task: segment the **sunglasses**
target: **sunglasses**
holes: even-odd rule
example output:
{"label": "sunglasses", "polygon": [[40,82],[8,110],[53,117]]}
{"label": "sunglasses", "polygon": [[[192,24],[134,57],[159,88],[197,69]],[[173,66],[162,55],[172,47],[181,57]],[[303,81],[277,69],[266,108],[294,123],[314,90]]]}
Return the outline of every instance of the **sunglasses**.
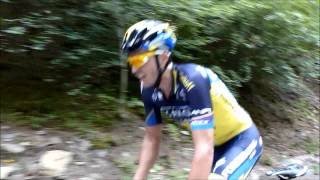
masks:
{"label": "sunglasses", "polygon": [[156,55],[156,51],[149,51],[135,55],[131,56],[128,57],[128,61],[129,65],[137,69],[144,65],[150,58],[151,57],[155,55]]}

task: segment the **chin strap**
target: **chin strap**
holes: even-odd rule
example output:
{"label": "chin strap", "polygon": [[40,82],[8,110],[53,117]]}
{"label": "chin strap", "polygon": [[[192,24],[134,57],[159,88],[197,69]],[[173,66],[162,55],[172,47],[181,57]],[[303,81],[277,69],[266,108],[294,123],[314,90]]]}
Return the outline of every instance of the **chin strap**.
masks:
{"label": "chin strap", "polygon": [[159,88],[159,87],[163,73],[165,72],[168,66],[171,62],[171,56],[170,56],[163,69],[160,67],[159,55],[156,55],[156,63],[158,71],[158,74],[157,79],[154,85],[155,88]]}

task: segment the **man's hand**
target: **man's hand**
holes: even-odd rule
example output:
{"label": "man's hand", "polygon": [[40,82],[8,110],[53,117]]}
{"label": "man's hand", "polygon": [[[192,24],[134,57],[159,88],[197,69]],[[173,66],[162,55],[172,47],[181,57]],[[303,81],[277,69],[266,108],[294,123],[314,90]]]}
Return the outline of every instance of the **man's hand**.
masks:
{"label": "man's hand", "polygon": [[157,126],[150,127],[146,127],[146,129],[142,146],[140,154],[139,163],[139,165],[135,175],[133,179],[136,180],[143,180],[147,179],[147,176],[151,167],[152,167],[158,154],[159,150],[160,141],[161,137],[161,133],[162,125],[155,125]]}
{"label": "man's hand", "polygon": [[193,159],[191,169],[188,180],[203,180],[208,179],[210,173],[213,160],[214,145],[213,140],[213,129],[207,129],[205,130],[196,130],[192,131],[193,142],[194,144],[195,150]]}

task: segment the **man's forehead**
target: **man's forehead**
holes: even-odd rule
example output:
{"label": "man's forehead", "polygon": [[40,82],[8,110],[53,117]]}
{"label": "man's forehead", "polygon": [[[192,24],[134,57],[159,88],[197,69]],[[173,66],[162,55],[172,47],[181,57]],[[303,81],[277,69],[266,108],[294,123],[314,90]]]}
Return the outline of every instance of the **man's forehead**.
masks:
{"label": "man's forehead", "polygon": [[[146,51],[142,49],[139,49],[128,53],[128,56],[133,56],[149,52],[151,51]],[[169,52],[166,50],[155,50],[156,53],[154,54],[158,54],[167,53]]]}
{"label": "man's forehead", "polygon": [[140,49],[133,51],[128,53],[128,56],[133,56],[139,54],[141,54],[147,52],[147,51]]}

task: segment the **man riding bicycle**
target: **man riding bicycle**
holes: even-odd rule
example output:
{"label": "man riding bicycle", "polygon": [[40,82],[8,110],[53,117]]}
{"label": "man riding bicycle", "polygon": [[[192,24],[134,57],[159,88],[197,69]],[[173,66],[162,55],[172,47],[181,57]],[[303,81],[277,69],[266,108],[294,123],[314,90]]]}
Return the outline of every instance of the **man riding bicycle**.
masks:
{"label": "man riding bicycle", "polygon": [[128,56],[128,63],[130,64],[132,72],[140,81],[142,98],[144,103],[146,115],[146,129],[139,159],[139,165],[134,177],[135,180],[147,179],[147,176],[158,154],[162,124],[161,111],[179,122],[188,122],[191,130],[195,150],[188,179],[206,179],[210,178],[235,179],[244,179],[250,172],[262,153],[262,140],[258,130],[252,121],[248,113],[241,107],[225,85],[216,74],[209,69],[199,65],[193,64],[176,64],[171,61],[171,54],[176,42],[176,38],[172,27],[167,23],[155,20],[143,20],[131,26],[125,34],[122,45],[122,49]]}

